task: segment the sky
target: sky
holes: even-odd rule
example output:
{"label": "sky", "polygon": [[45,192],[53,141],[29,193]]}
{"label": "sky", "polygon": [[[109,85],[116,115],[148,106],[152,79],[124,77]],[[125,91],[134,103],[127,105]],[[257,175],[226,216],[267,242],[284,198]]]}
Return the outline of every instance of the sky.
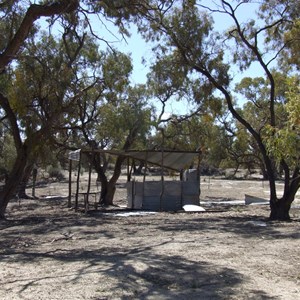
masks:
{"label": "sky", "polygon": [[[131,36],[124,38],[119,34],[115,26],[109,23],[102,24],[96,17],[91,16],[91,23],[96,34],[97,34],[109,43],[110,45],[118,50],[131,55],[132,60],[134,68],[132,74],[132,83],[137,84],[142,83],[146,83],[146,76],[149,71],[149,67],[150,65],[147,60],[151,59],[152,53],[151,49],[152,45],[146,43],[138,32],[136,26],[132,23],[130,31]],[[146,65],[142,63],[143,58],[146,58]],[[103,42],[99,47],[107,47]]]}

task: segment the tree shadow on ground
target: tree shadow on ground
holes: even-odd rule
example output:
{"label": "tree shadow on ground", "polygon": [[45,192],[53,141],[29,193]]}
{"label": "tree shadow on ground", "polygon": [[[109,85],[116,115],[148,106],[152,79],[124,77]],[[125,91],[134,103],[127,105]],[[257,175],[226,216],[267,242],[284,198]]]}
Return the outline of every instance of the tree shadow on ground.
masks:
{"label": "tree shadow on ground", "polygon": [[[55,214],[47,215],[47,210],[42,214],[27,216],[17,219],[8,220],[0,223],[0,230],[1,234],[0,241],[12,247],[13,242],[17,237],[19,240],[21,235],[32,234],[37,238],[52,232],[59,232],[65,234],[66,231],[76,232],[77,227],[84,236],[85,232],[81,227],[84,227],[88,236],[90,230],[94,230],[95,226],[107,226],[116,227],[118,223],[124,232],[132,235],[141,233],[146,226],[151,229],[149,233],[151,235],[157,232],[185,232],[188,234],[196,233],[198,238],[199,235],[208,233],[214,230],[219,232],[230,233],[249,239],[262,235],[270,239],[299,239],[300,237],[298,226],[291,227],[289,232],[282,232],[280,229],[283,223],[277,222],[269,222],[267,218],[260,215],[256,216],[250,215],[232,216],[229,211],[222,211],[198,213],[182,213],[178,214],[170,213],[158,213],[154,215],[123,217],[116,216],[116,211],[108,211],[107,213],[99,211],[88,214],[74,213],[74,211],[66,210],[64,198],[54,198],[44,201],[42,205],[49,206],[56,206],[63,205]],[[114,230],[101,230],[101,234],[109,238],[114,238]],[[26,207],[31,207],[31,202],[29,202]],[[297,220],[291,223],[299,223]],[[6,232],[7,228],[12,228]]]}
{"label": "tree shadow on ground", "polygon": [[[172,235],[177,232],[185,233],[192,242],[195,237],[199,240],[211,233],[228,233],[238,235],[246,239],[250,239],[260,235],[267,236],[271,239],[299,238],[299,232],[295,228],[287,234],[280,231],[276,223],[267,223],[265,217],[247,215],[233,216],[228,212],[221,213],[182,214],[158,213],[154,215],[137,217],[117,217],[113,213],[85,215],[66,210],[64,203],[61,209],[49,216],[46,212],[16,220],[10,220],[0,225],[1,260],[5,263],[16,263],[25,268],[33,263],[53,265],[59,270],[64,265],[75,265],[64,272],[57,271],[52,274],[47,274],[46,269],[40,276],[23,278],[17,278],[5,284],[17,284],[19,288],[19,295],[21,299],[29,289],[58,277],[67,285],[74,285],[87,276],[92,275],[97,279],[99,287],[93,299],[218,299],[227,299],[233,296],[242,298],[263,299],[276,299],[268,297],[262,290],[243,290],[243,283],[252,280],[226,264],[219,265],[205,261],[199,257],[187,257],[183,255],[173,255],[171,249],[164,249],[162,255],[161,248],[172,242]],[[42,205],[61,205],[64,200],[52,199]],[[131,239],[134,235],[139,238],[122,246],[122,239]],[[153,242],[158,235],[164,235],[163,242]],[[81,240],[72,240],[73,233],[78,234]],[[266,222],[266,226],[256,226],[254,222]],[[107,279],[111,283],[108,291],[104,283]],[[189,244],[189,240],[178,240],[179,243]],[[148,245],[136,245],[141,242]],[[115,242],[112,247],[111,243],[113,238]],[[43,242],[47,244],[45,249]]]}
{"label": "tree shadow on ground", "polygon": [[[76,284],[86,276],[93,274],[110,283],[109,290],[106,290],[105,284],[99,280],[99,288],[93,299],[210,299],[228,299],[233,295],[239,294],[241,298],[252,295],[262,299],[270,299],[263,291],[255,290],[241,290],[241,284],[249,279],[231,268],[219,266],[202,261],[198,259],[190,260],[177,255],[164,255],[155,253],[155,248],[163,246],[164,242],[153,245],[127,248],[121,247],[102,247],[96,250],[79,249],[75,250],[65,250],[59,249],[43,253],[31,251],[21,252],[15,252],[11,257],[14,261],[24,265],[45,260],[55,265],[80,263],[76,270],[72,269],[71,274],[65,273],[59,279],[66,284]],[[32,278],[18,278],[6,284],[14,283],[19,285],[19,296],[21,299],[28,289],[44,281],[48,281],[58,276],[58,273],[42,277]],[[102,296],[110,294],[107,298]]]}
{"label": "tree shadow on ground", "polygon": [[[208,232],[211,230],[215,230],[221,233],[231,233],[237,235],[246,239],[253,238],[264,235],[270,239],[299,239],[300,237],[299,226],[291,226],[290,232],[283,232],[279,229],[287,222],[273,222],[268,220],[268,218],[260,216],[229,216],[225,214],[222,218],[218,217],[214,217],[214,213],[204,214],[200,217],[194,217],[190,219],[185,219],[184,222],[179,222],[169,221],[163,226],[159,227],[160,230],[165,231],[177,231],[175,230],[185,231],[188,233],[194,232],[195,233]],[[299,224],[297,220],[290,223]]]}

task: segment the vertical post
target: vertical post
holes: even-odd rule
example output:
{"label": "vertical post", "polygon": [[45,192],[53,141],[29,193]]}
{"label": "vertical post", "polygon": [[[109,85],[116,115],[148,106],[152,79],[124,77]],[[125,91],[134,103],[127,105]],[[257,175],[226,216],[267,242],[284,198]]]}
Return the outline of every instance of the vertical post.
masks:
{"label": "vertical post", "polygon": [[134,204],[136,192],[136,182],[134,177],[133,181],[130,182],[132,189],[131,188],[132,196],[131,194],[132,200],[132,207],[130,208],[134,209],[135,207],[135,202]]}
{"label": "vertical post", "polygon": [[86,201],[85,205],[85,209],[87,213],[89,202],[89,197],[91,182],[91,175],[92,169],[92,165],[89,161],[89,169],[88,182],[87,193],[85,201]]}
{"label": "vertical post", "polygon": [[79,186],[80,179],[81,165],[81,153],[80,151],[78,165],[77,180],[76,192],[75,201],[75,210],[79,209],[78,208],[78,202]]}
{"label": "vertical post", "polygon": [[145,192],[146,176],[146,172],[148,164],[147,165],[148,159],[148,152],[147,150],[146,154],[144,166],[143,182],[142,187],[142,207],[143,209],[143,205],[145,200]]}
{"label": "vertical post", "polygon": [[69,159],[69,183],[68,188],[69,186],[68,201],[68,208],[72,207],[71,206],[72,189],[72,161],[73,160]]}
{"label": "vertical post", "polygon": [[198,159],[197,170],[197,180],[199,187],[199,193],[198,191],[199,195],[199,205],[200,203],[200,196],[201,192],[200,181],[200,169],[201,153],[199,149]]}
{"label": "vertical post", "polygon": [[33,179],[32,188],[32,197],[35,199],[36,198],[35,193],[36,183],[37,173],[38,169],[37,171],[37,167],[35,164],[33,167],[32,175]]}
{"label": "vertical post", "polygon": [[160,202],[160,212],[162,209],[162,200],[164,192],[164,154],[163,147],[161,153],[162,153],[161,162],[161,187]]}
{"label": "vertical post", "polygon": [[131,174],[129,166],[130,160],[129,156],[127,159],[127,182],[130,182],[131,178]]}
{"label": "vertical post", "polygon": [[162,140],[161,155],[161,186],[160,203],[160,212],[162,209],[162,200],[164,192],[164,152],[163,150],[165,137],[164,132],[164,128],[159,128],[159,129],[161,132],[162,136]]}
{"label": "vertical post", "polygon": [[180,172],[180,206],[182,210],[183,206],[183,187],[184,189],[183,184],[184,186],[183,179],[183,169],[181,169]]}

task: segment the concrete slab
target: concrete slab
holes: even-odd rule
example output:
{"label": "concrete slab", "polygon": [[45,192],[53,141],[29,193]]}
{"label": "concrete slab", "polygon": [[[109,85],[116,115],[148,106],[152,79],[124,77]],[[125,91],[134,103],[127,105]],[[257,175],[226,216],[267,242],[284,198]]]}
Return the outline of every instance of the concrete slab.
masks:
{"label": "concrete slab", "polygon": [[245,194],[245,203],[246,205],[257,204],[268,204],[269,202],[269,200],[262,198],[258,197]]}

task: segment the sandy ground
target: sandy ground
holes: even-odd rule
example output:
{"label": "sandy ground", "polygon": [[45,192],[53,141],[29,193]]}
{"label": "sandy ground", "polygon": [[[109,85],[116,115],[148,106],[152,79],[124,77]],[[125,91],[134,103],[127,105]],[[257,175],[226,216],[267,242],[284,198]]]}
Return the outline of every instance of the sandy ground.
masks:
{"label": "sandy ground", "polygon": [[[198,213],[168,213],[164,212],[140,215],[124,216],[117,207],[104,211],[92,211],[86,214],[67,208],[67,183],[54,183],[39,187],[36,192],[40,200],[14,200],[8,207],[8,221],[0,223],[0,299],[174,299],[277,299],[288,300],[300,299],[300,217],[299,200],[296,201],[291,213],[293,221],[288,223],[267,221],[269,210],[267,205],[243,206],[244,194],[268,197],[268,188],[262,181],[233,181],[202,178],[201,187],[201,205],[206,208],[206,212]],[[119,183],[115,203],[120,206],[126,205],[126,195],[123,182]]]}

